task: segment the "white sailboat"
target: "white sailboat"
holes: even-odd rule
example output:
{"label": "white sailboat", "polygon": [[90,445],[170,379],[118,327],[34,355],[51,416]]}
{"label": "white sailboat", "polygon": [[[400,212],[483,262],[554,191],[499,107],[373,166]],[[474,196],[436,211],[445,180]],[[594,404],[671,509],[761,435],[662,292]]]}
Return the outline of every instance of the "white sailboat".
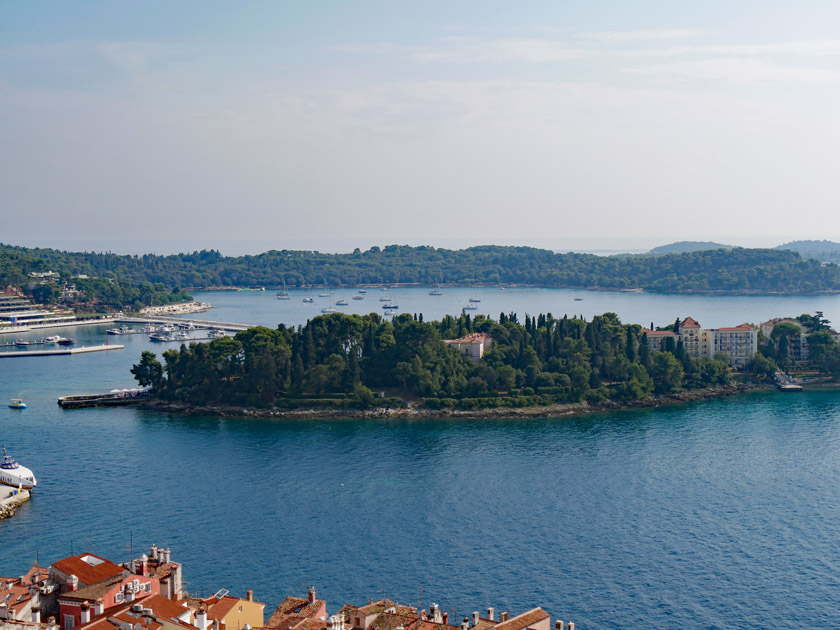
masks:
{"label": "white sailboat", "polygon": [[284,278],[283,280],[283,291],[279,292],[276,294],[276,298],[282,300],[289,300],[290,298],[285,280]]}

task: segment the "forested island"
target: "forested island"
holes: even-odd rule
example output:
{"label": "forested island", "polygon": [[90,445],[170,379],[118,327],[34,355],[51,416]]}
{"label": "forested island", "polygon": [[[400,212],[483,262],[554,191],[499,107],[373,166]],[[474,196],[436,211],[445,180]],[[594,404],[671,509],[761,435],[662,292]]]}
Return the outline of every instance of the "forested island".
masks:
{"label": "forested island", "polygon": [[[660,394],[664,395],[727,385],[733,377],[725,357],[690,358],[680,342],[661,351],[649,350],[646,334],[640,325],[622,323],[613,312],[597,316],[590,321],[575,317],[527,316],[521,324],[515,314],[501,314],[498,320],[465,314],[432,322],[405,313],[389,321],[374,313],[364,316],[337,313],[316,317],[302,327],[254,328],[207,343],[194,343],[164,352],[162,364],[153,352],[145,352],[131,371],[141,385],[152,387],[157,399],[196,408],[216,405],[248,408],[303,409],[402,407],[409,403],[424,409],[479,409],[536,407],[569,403],[632,403]],[[480,332],[492,337],[492,344],[478,362],[444,342]],[[758,354],[737,378],[770,383],[777,368],[773,358]],[[830,338],[821,340],[824,357],[830,357],[840,376],[840,346]]]}
{"label": "forested island", "polygon": [[252,256],[227,257],[214,250],[166,256],[148,255],[136,256],[105,253],[78,253],[0,245],[0,286],[28,287],[33,292],[33,273],[54,272],[61,282],[72,282],[95,298],[107,303],[165,303],[168,294],[181,298],[181,288],[194,289],[245,287],[298,287],[319,285],[352,286],[379,284],[469,285],[480,284],[522,285],[569,288],[689,293],[815,293],[840,291],[840,266],[803,259],[796,251],[734,248],[669,254],[660,256],[602,256],[574,253],[560,253],[528,247],[480,246],[459,250],[394,245],[342,254],[292,250],[272,251]]}

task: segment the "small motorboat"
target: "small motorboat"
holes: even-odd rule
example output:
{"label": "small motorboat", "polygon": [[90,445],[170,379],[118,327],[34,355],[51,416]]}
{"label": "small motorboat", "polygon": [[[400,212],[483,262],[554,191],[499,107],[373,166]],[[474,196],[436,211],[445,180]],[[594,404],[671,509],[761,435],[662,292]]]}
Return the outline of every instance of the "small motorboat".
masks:
{"label": "small motorboat", "polygon": [[75,344],[75,340],[71,338],[67,338],[61,337],[56,343],[59,345],[66,346],[73,345]]}
{"label": "small motorboat", "polygon": [[20,398],[12,398],[7,406],[12,409],[23,409],[27,408],[26,403]]}

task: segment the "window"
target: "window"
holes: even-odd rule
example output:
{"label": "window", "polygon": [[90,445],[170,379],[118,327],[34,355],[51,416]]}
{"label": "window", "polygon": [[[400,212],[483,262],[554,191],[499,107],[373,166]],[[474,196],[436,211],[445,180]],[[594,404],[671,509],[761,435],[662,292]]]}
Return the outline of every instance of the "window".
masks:
{"label": "window", "polygon": [[73,628],[75,624],[75,619],[73,615],[64,615],[64,624],[65,630],[69,630]]}
{"label": "window", "polygon": [[148,582],[143,585],[144,591],[148,593],[151,592],[151,584],[152,583]]}
{"label": "window", "polygon": [[115,596],[115,602],[118,603],[122,603],[124,600],[124,595],[122,592],[118,592]]}

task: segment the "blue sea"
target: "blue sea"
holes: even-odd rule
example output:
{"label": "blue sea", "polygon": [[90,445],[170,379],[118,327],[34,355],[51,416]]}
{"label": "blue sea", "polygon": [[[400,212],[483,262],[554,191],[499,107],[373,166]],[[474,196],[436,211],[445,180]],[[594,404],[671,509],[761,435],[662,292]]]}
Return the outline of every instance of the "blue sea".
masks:
{"label": "blue sea", "polygon": [[[188,590],[204,596],[224,587],[241,596],[248,587],[271,609],[287,594],[303,595],[306,585],[315,585],[332,614],[345,602],[360,604],[383,596],[411,604],[436,602],[456,618],[492,606],[517,613],[536,605],[582,629],[632,627],[683,628],[834,628],[840,618],[840,394],[831,390],[793,395],[770,392],[658,409],[539,420],[290,421],[184,416],[126,408],[62,410],[55,403],[59,395],[133,386],[129,368],[143,349],[163,350],[142,336],[119,337],[125,350],[68,357],[0,359],[0,397],[23,395],[30,407],[23,412],[0,408],[0,442],[40,478],[34,498],[0,526],[0,575],[21,575],[38,557],[43,564],[87,549],[121,562],[154,544],[171,547],[173,558],[183,563]],[[487,311],[594,313],[612,309],[626,321],[666,323],[690,314],[708,327],[818,310],[840,316],[837,297],[771,298],[703,298],[509,289],[480,295]],[[293,325],[315,315],[296,298],[285,303],[263,292],[197,294],[218,307],[202,315],[210,319]],[[448,306],[418,289],[397,296],[400,306],[436,319]],[[104,341],[104,326],[61,331],[88,345]],[[443,299],[457,308],[459,298],[445,289]]]}

